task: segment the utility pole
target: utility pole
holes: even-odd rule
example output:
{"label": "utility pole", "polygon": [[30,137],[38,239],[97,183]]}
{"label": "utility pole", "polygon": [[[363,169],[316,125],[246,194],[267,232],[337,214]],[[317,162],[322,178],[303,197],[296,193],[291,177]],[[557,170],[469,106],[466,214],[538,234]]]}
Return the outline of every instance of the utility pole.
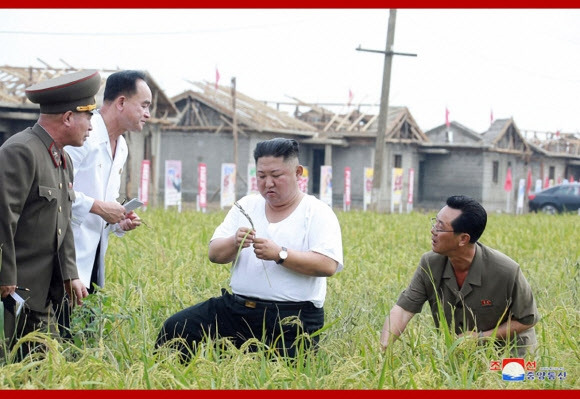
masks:
{"label": "utility pole", "polygon": [[384,168],[384,159],[385,137],[387,125],[391,71],[393,55],[417,56],[416,54],[404,53],[397,53],[392,51],[394,39],[396,16],[396,9],[390,9],[388,24],[386,51],[362,49],[360,46],[355,50],[362,51],[384,53],[385,57],[384,66],[382,90],[375,151],[375,156],[373,176],[373,185],[371,193],[371,202],[370,209],[374,211],[385,212],[387,208],[386,200],[387,198],[386,176],[383,176]]}

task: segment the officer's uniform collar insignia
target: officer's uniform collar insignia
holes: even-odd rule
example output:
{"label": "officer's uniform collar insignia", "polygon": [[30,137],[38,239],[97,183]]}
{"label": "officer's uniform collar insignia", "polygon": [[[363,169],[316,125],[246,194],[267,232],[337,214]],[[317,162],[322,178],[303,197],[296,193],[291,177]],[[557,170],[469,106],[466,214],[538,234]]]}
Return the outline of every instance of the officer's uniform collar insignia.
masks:
{"label": "officer's uniform collar insignia", "polygon": [[54,164],[57,168],[62,165],[64,170],[65,168],[66,170],[66,161],[63,154],[62,153],[57,147],[54,142],[52,142],[48,149],[49,153]]}

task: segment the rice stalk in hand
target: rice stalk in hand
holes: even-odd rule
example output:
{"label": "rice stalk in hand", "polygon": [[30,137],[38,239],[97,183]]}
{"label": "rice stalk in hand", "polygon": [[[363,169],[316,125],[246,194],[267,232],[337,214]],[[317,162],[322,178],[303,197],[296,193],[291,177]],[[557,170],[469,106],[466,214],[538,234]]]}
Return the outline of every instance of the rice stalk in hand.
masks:
{"label": "rice stalk in hand", "polygon": [[[250,216],[237,201],[235,201],[234,204],[247,219],[249,222],[253,231],[256,231],[252,220]],[[247,237],[250,233],[251,231],[248,231],[244,236],[238,250],[236,257],[234,261],[234,266],[236,265],[242,248],[245,241]],[[262,264],[269,284],[271,288],[271,284],[264,261],[265,260],[262,260]]]}
{"label": "rice stalk in hand", "polygon": [[251,218],[239,203],[237,201],[233,203],[247,219],[249,222],[253,230],[255,231],[255,228],[253,222]]}

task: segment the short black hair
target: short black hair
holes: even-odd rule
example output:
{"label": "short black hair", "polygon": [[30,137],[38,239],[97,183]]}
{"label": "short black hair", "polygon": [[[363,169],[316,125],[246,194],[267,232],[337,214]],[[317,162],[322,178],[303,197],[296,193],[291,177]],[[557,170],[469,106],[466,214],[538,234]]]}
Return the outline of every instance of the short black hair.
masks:
{"label": "short black hair", "polygon": [[475,243],[481,236],[485,229],[487,221],[487,213],[481,204],[472,198],[462,195],[457,195],[447,198],[446,203],[450,208],[460,210],[462,213],[450,223],[455,233],[466,233],[470,235],[470,242]]}
{"label": "short black hair", "polygon": [[259,158],[268,156],[279,157],[283,157],[284,161],[285,161],[291,158],[298,158],[299,154],[299,145],[297,141],[293,139],[279,138],[275,138],[259,142],[258,143],[254,151],[254,157],[256,164]]}
{"label": "short black hair", "polygon": [[141,80],[146,81],[146,75],[144,72],[135,70],[123,70],[112,74],[107,78],[105,87],[103,101],[112,101],[121,95],[129,97],[133,95],[137,92],[137,88],[136,81]]}

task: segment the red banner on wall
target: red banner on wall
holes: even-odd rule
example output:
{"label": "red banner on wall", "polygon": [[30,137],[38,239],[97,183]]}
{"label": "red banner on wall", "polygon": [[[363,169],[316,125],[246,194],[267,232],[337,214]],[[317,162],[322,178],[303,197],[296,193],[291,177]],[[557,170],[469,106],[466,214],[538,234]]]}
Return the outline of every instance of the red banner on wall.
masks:
{"label": "red banner on wall", "polygon": [[344,170],[344,200],[343,198],[344,205],[343,203],[345,211],[350,209],[351,201],[351,168],[349,167],[345,167]]}
{"label": "red banner on wall", "polygon": [[407,203],[409,204],[413,204],[414,200],[413,193],[414,195],[414,169],[410,168],[408,172],[409,179],[408,184],[408,196]]}
{"label": "red banner on wall", "polygon": [[507,193],[508,192],[512,190],[512,177],[511,168],[508,168],[504,185],[504,189]]}
{"label": "red banner on wall", "polygon": [[139,190],[138,196],[140,201],[144,204],[145,208],[148,204],[148,192],[150,176],[150,160],[143,160],[141,163],[141,174]]}
{"label": "red banner on wall", "polygon": [[198,163],[198,199],[200,208],[205,211],[207,204],[207,167],[205,163]]}

